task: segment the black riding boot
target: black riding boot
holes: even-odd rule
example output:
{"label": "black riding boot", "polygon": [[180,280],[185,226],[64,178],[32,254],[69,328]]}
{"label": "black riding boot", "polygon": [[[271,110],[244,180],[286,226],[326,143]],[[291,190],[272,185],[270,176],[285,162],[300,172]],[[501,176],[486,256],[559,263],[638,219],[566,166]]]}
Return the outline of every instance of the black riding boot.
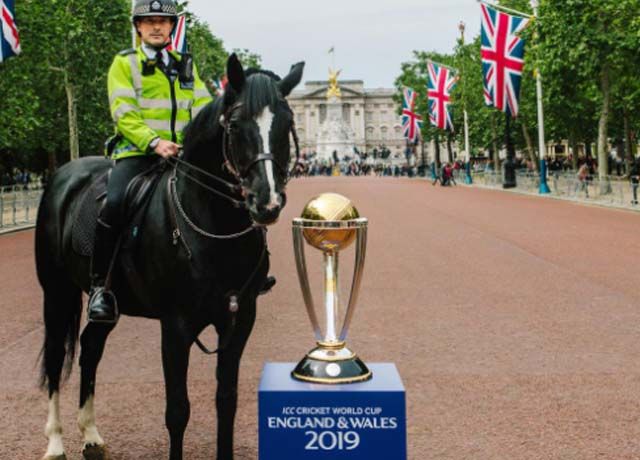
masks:
{"label": "black riding boot", "polygon": [[98,219],[96,229],[93,254],[91,265],[91,288],[88,306],[88,319],[92,322],[115,323],[118,316],[116,296],[111,291],[105,290],[105,281],[116,246],[118,236],[112,227]]}

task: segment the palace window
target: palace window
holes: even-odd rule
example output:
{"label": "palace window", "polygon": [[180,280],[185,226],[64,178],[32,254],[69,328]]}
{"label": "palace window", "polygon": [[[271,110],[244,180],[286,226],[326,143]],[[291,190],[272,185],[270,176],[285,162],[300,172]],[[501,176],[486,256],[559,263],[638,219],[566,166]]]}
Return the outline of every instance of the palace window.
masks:
{"label": "palace window", "polygon": [[350,124],[351,120],[351,105],[347,103],[348,104],[343,104],[342,110],[343,114],[343,119],[348,123],[346,124]]}
{"label": "palace window", "polygon": [[322,124],[325,121],[327,113],[327,108],[325,104],[321,104],[319,107],[320,120],[318,121]]}

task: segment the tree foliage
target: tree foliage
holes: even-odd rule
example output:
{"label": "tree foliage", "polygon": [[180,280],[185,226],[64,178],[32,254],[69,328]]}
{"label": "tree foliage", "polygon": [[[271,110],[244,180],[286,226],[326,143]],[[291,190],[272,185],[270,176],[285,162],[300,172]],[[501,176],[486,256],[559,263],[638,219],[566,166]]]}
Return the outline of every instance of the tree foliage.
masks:
{"label": "tree foliage", "polygon": [[[538,125],[536,100],[535,69],[539,69],[543,79],[546,141],[568,141],[574,152],[578,151],[577,144],[584,144],[587,152],[591,152],[591,147],[597,140],[600,147],[599,164],[600,174],[607,174],[607,141],[611,141],[630,158],[637,143],[640,126],[640,79],[637,73],[640,63],[640,3],[636,0],[541,0],[538,16],[522,34],[527,41],[526,59],[520,101],[520,114],[513,128],[513,134],[518,150],[529,151],[532,159],[536,158]],[[487,109],[483,103],[479,34],[469,45],[459,41],[453,51],[444,55],[416,50],[413,60],[403,64],[395,86],[411,86],[420,92],[425,83],[424,60],[430,57],[444,63],[452,63],[461,71],[461,80],[454,92],[454,123],[458,142],[463,146],[463,108],[469,112],[470,134],[473,155],[495,149],[495,144],[502,145],[503,116],[494,109]],[[529,14],[533,14],[528,0],[501,0],[500,5]],[[424,119],[428,120],[424,90],[418,108]],[[433,138],[433,128],[425,126],[423,134],[427,140]]]}
{"label": "tree foliage", "polygon": [[[113,131],[113,123],[110,116],[106,80],[109,67],[117,52],[131,47],[131,0],[115,0],[108,2],[98,2],[91,0],[21,0],[16,3],[16,16],[21,36],[22,54],[0,64],[0,174],[19,168],[39,172],[69,160],[71,151],[78,151],[80,156],[102,154],[104,141]],[[189,12],[187,1],[178,6],[188,17],[187,41],[203,81],[210,83],[223,74],[228,54],[221,39],[212,34],[208,25]],[[260,62],[260,56],[246,51],[246,55]]]}

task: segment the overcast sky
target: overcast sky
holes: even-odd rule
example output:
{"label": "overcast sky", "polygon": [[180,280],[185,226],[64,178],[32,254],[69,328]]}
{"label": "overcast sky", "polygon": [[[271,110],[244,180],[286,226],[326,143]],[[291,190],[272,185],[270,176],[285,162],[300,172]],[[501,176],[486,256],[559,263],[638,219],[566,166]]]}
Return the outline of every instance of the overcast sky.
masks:
{"label": "overcast sky", "polygon": [[246,48],[262,56],[263,67],[282,75],[286,73],[292,64],[301,60],[306,61],[304,80],[326,80],[331,59],[327,52],[331,46],[335,46],[335,63],[337,68],[343,69],[340,79],[362,79],[366,88],[391,87],[400,70],[400,63],[411,59],[413,50],[452,51],[458,34],[458,25],[461,20],[467,24],[467,40],[477,35],[480,28],[480,6],[476,0],[325,0],[320,2],[300,0],[237,0],[233,1],[191,0],[189,4],[191,11],[208,23],[213,33],[224,41],[225,49]]}

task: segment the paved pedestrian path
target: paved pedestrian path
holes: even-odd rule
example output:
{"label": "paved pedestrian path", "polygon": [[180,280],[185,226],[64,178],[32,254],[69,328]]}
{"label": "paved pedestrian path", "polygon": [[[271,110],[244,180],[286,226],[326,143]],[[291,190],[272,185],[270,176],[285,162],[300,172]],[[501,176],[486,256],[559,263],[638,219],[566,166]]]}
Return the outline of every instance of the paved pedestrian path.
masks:
{"label": "paved pedestrian path", "polygon": [[[273,273],[279,280],[272,293],[259,300],[257,322],[241,363],[239,405],[236,428],[236,460],[257,459],[257,387],[265,361],[296,362],[315,344],[296,277],[290,223],[312,196],[328,190],[350,196],[362,215],[370,219],[368,251],[361,295],[347,342],[367,362],[396,362],[407,390],[409,459],[628,460],[640,458],[640,362],[637,351],[640,340],[640,296],[637,269],[640,252],[638,214],[479,188],[435,187],[419,179],[369,178],[313,178],[293,180],[289,188],[289,202],[279,222],[268,231]],[[43,338],[41,296],[34,273],[33,230],[0,237],[0,413],[0,458],[39,459],[45,450],[46,395],[37,390],[37,360]],[[167,457],[167,435],[164,426],[164,398],[158,322],[123,317],[108,342],[98,375],[96,407],[98,428],[110,447],[113,460],[155,460]],[[192,413],[185,441],[185,459],[200,460],[215,458],[215,360],[193,348],[189,384]],[[76,425],[78,374],[77,366],[62,396],[62,418],[69,460],[78,460],[81,441]],[[320,253],[308,250],[311,276],[319,276]],[[351,251],[342,255],[340,264],[345,273],[349,272]],[[209,345],[215,344],[215,334],[208,331],[202,339]],[[350,285],[345,274],[341,287],[346,291]]]}

